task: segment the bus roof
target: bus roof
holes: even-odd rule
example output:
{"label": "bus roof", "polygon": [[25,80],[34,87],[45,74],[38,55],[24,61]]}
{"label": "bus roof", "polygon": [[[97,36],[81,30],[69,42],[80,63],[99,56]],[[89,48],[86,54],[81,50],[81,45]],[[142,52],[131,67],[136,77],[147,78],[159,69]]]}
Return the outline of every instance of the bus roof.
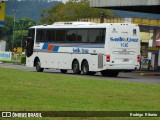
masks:
{"label": "bus roof", "polygon": [[134,25],[139,26],[137,24],[125,23],[100,23],[86,22],[55,22],[54,24],[50,25],[45,25],[47,24],[41,25],[39,25],[31,27],[32,28],[104,28],[108,27],[112,25]]}

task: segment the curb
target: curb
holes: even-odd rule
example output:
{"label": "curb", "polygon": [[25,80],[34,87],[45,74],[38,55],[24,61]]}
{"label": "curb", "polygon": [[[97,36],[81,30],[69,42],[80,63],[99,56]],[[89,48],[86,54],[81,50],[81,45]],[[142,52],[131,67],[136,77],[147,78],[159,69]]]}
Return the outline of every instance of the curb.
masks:
{"label": "curb", "polygon": [[141,76],[160,76],[160,73],[140,73]]}

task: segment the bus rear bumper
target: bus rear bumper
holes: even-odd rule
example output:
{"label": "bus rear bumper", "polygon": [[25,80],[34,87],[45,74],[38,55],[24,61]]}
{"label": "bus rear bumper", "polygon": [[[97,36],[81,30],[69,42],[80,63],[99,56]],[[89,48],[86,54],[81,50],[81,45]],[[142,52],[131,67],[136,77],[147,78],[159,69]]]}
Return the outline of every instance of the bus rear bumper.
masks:
{"label": "bus rear bumper", "polygon": [[115,71],[119,70],[117,71],[122,71],[126,72],[139,70],[140,66],[141,65],[106,65],[104,66],[102,71],[105,70],[117,70]]}

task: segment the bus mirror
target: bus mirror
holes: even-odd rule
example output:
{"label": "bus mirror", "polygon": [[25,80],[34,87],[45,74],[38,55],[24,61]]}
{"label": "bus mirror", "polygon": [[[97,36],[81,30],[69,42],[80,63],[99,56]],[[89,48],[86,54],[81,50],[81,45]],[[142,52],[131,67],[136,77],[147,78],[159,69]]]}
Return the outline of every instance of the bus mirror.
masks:
{"label": "bus mirror", "polygon": [[23,39],[22,42],[22,47],[25,48],[27,47],[27,42],[31,41],[32,39],[32,37],[28,37],[27,39]]}
{"label": "bus mirror", "polygon": [[27,40],[27,41],[31,41],[32,39],[32,37],[28,37]]}

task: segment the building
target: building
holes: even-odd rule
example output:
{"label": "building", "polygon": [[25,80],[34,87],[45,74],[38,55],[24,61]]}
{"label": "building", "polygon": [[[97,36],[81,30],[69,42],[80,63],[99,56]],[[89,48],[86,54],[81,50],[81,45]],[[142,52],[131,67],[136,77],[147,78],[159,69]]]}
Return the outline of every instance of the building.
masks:
{"label": "building", "polygon": [[1,1],[0,2],[0,27],[3,27],[4,26],[4,22],[5,12],[5,2]]}
{"label": "building", "polygon": [[[160,13],[160,0],[90,0],[90,5],[91,7],[102,8],[109,9],[120,10],[129,11],[138,12],[142,12],[158,14]],[[141,28],[145,28],[153,31],[152,44],[152,45],[148,47],[147,51],[151,53],[151,66],[155,69],[160,67],[160,24],[158,21],[158,26],[156,25],[140,25]]]}
{"label": "building", "polygon": [[132,11],[137,12],[141,12],[154,13],[159,14],[160,12],[160,0],[90,0],[90,5],[91,7],[104,8],[118,10]]}

